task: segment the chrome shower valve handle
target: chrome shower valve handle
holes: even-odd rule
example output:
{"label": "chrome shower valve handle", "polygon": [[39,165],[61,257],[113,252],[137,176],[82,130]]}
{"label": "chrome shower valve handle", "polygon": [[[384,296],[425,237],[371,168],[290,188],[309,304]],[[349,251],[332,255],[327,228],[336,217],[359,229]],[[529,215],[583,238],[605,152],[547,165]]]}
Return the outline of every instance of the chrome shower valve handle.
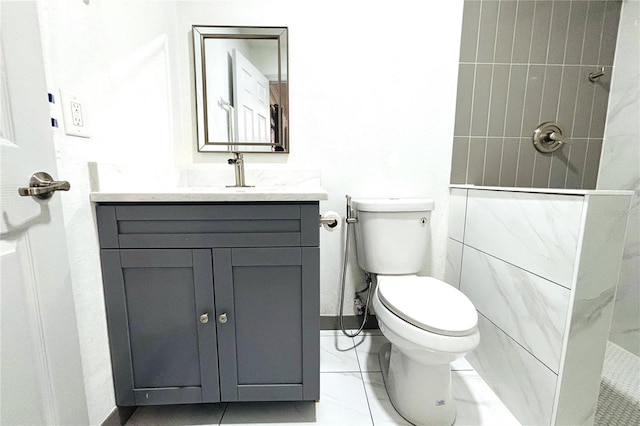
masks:
{"label": "chrome shower valve handle", "polygon": [[535,130],[532,138],[534,146],[539,152],[546,153],[550,153],[555,151],[563,145],[568,145],[572,143],[572,141],[563,137],[563,131],[559,124],[552,122],[546,122],[539,125]]}

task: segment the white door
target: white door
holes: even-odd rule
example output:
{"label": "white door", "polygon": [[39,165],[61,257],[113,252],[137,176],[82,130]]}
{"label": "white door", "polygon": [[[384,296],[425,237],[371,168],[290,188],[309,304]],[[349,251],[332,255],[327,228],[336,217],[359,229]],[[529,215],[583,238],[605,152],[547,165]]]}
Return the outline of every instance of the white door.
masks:
{"label": "white door", "polygon": [[18,196],[18,187],[28,187],[30,176],[35,172],[45,171],[58,179],[51,131],[36,2],[0,2],[0,163],[1,169],[0,192],[0,267],[1,271],[0,290],[0,425],[88,424],[88,417],[75,312],[60,200],[66,193],[56,192],[49,201],[41,201],[29,196]]}
{"label": "white door", "polygon": [[[270,143],[270,116],[269,93],[269,80],[244,56],[234,48],[233,55],[234,108],[236,113],[237,142],[257,142]],[[248,149],[243,146],[243,150]]]}

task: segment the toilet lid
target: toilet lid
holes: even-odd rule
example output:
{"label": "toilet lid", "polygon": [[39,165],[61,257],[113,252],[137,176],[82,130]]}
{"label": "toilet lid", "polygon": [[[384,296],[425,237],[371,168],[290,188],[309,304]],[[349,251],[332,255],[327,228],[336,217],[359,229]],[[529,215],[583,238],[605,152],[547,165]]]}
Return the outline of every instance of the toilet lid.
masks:
{"label": "toilet lid", "polygon": [[375,212],[398,212],[433,211],[435,203],[434,199],[420,198],[373,198],[371,199],[353,199],[352,204],[353,208],[358,211]]}
{"label": "toilet lid", "polygon": [[439,334],[451,336],[461,336],[468,335],[476,329],[478,319],[476,309],[472,303],[464,294],[454,287],[442,281],[429,277],[405,276],[382,276],[378,275],[378,295],[381,302],[392,312],[404,320],[424,330]]}

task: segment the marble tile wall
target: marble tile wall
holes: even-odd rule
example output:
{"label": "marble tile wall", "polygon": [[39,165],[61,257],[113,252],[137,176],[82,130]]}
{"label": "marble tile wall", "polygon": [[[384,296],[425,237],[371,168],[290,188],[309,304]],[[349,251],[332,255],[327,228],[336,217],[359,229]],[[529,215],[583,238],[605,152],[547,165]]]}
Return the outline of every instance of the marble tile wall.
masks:
{"label": "marble tile wall", "polygon": [[470,246],[465,246],[460,288],[471,300],[479,311],[524,348],[555,373],[559,372],[562,346],[569,303],[570,291],[566,288],[497,258],[475,249]]}
{"label": "marble tile wall", "polygon": [[638,41],[640,8],[640,0],[623,1],[617,44],[606,129],[597,185],[597,189],[623,189],[636,191],[630,210],[611,213],[628,216],[629,220],[612,324],[609,339],[640,358],[640,280],[640,123],[638,119],[640,115],[640,45]]}
{"label": "marble tile wall", "polygon": [[[551,188],[595,188],[602,143],[621,2],[617,1],[517,0],[465,0],[464,6],[451,177],[451,183],[466,183],[479,185]],[[574,141],[573,145],[566,146],[552,154],[542,154],[535,150],[531,142],[534,129],[544,121],[555,121],[561,124],[567,137]],[[603,66],[606,74],[595,83],[588,81],[588,74]]]}
{"label": "marble tile wall", "polygon": [[[446,278],[451,285],[457,285],[474,303],[480,315],[481,341],[478,348],[467,356],[468,360],[523,424],[589,424],[593,422],[609,325],[612,316],[616,277],[619,269],[627,217],[610,212],[628,209],[632,193],[577,191],[549,194],[539,191],[452,188],[451,216],[454,224],[450,231]],[[463,227],[458,222],[460,217],[465,217]]]}
{"label": "marble tile wall", "polygon": [[467,205],[467,217],[465,230],[464,243],[553,281],[567,288],[571,288],[583,201],[582,196],[572,196],[549,194],[542,196],[538,194],[492,191],[484,191],[470,190]]}
{"label": "marble tile wall", "polygon": [[448,238],[447,243],[447,251],[446,260],[444,281],[459,289],[460,287],[460,278],[462,261],[463,243],[452,238]]}
{"label": "marble tile wall", "polygon": [[450,193],[450,207],[449,211],[448,234],[449,237],[457,241],[461,242],[463,241],[465,222],[467,195],[467,190],[452,189]]}
{"label": "marble tile wall", "polygon": [[477,349],[467,354],[466,358],[474,368],[500,398],[519,421],[525,425],[551,425],[551,420],[554,397],[557,380],[557,375],[547,368],[532,355],[491,322],[481,313],[479,317],[479,328],[481,336],[481,340]]}
{"label": "marble tile wall", "polygon": [[628,211],[632,196],[586,195],[585,200],[586,213],[583,223],[579,258],[576,267],[576,283],[573,292],[573,305],[571,309],[570,322],[565,340],[564,357],[561,368],[555,407],[556,424],[592,424],[595,416],[603,363],[613,311],[617,281],[622,257],[627,217],[623,215],[613,215],[611,211]]}
{"label": "marble tile wall", "polygon": [[467,198],[467,189],[450,188],[448,231],[445,271],[444,281],[459,289],[460,287],[460,280],[462,260],[465,221]]}

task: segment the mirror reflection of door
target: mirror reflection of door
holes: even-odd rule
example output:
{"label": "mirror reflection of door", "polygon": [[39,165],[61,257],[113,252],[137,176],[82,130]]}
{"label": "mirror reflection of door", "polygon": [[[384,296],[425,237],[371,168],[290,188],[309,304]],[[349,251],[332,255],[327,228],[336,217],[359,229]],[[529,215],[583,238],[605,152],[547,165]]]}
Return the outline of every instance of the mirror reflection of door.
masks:
{"label": "mirror reflection of door", "polygon": [[229,151],[248,152],[288,152],[288,73],[286,28],[266,27],[227,27],[193,26],[195,84],[198,151],[203,152]]}
{"label": "mirror reflection of door", "polygon": [[235,124],[236,128],[236,141],[269,143],[271,134],[270,127],[269,82],[267,77],[263,75],[257,67],[236,49],[232,50],[233,63],[233,104],[236,116]]}
{"label": "mirror reflection of door", "polygon": [[219,39],[208,39],[204,46],[206,62],[206,91],[210,104],[207,112],[207,127],[209,140],[219,142],[232,142],[237,141],[234,135],[235,129],[233,123],[234,119],[232,85],[231,49],[243,42],[239,40]]}

